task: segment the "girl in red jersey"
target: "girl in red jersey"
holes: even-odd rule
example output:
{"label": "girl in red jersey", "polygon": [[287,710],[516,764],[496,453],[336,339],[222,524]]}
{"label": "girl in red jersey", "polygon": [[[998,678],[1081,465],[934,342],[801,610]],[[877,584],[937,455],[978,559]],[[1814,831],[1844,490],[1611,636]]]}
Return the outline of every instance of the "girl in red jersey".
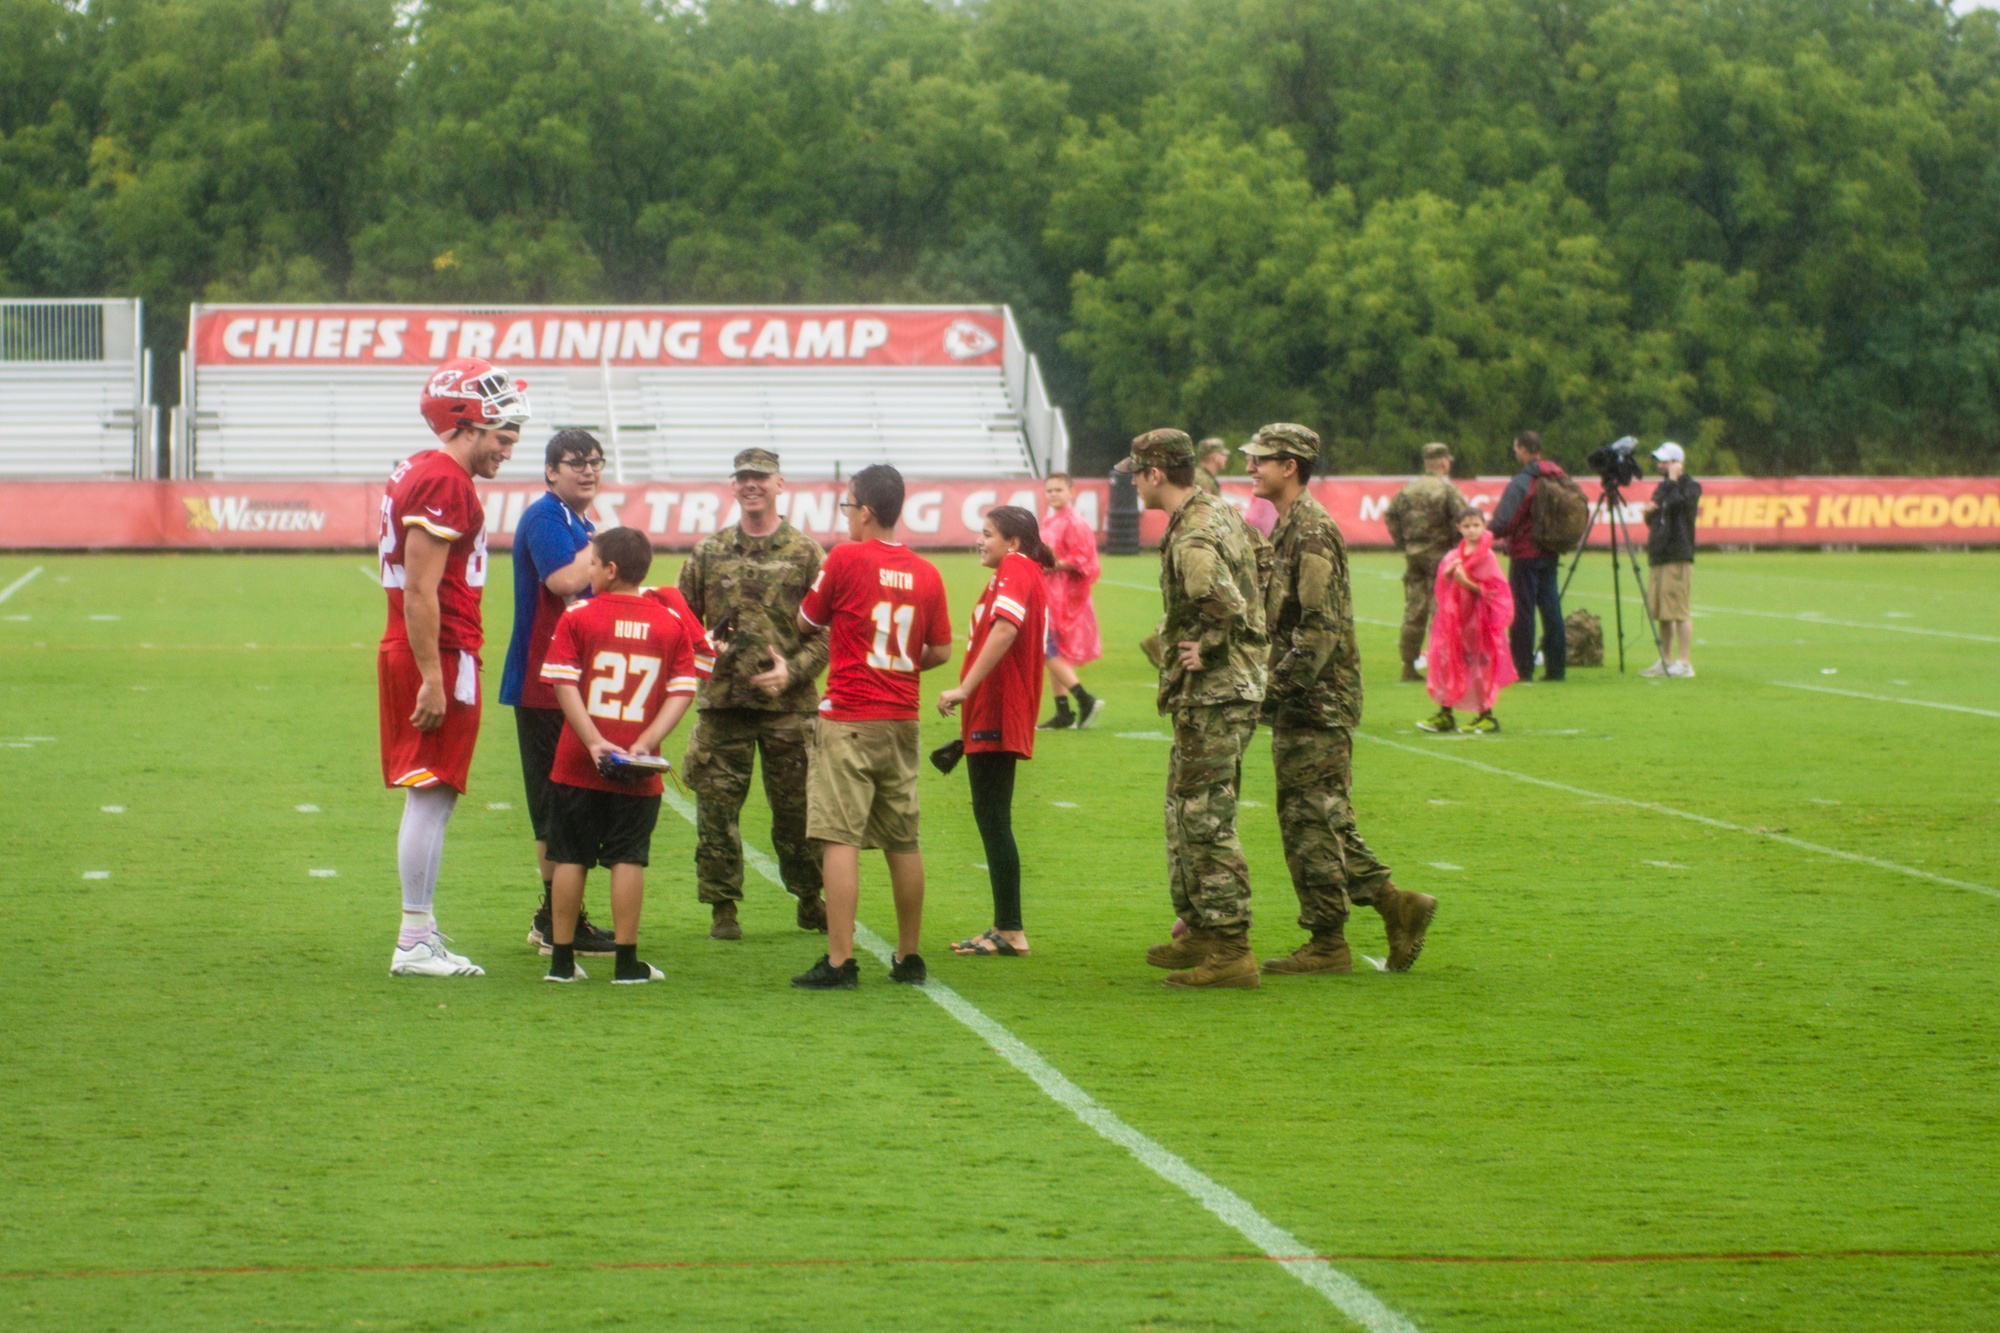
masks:
{"label": "girl in red jersey", "polygon": [[1089,693],[1078,680],[1077,668],[1101,657],[1099,633],[1091,597],[1099,572],[1095,538],[1089,523],[1075,512],[1073,481],[1067,473],[1052,473],[1044,483],[1049,512],[1040,534],[1054,561],[1048,578],[1049,618],[1047,669],[1055,691],[1055,715],[1040,724],[1040,729],[1085,728],[1095,721],[1105,701]]}
{"label": "girl in red jersey", "polygon": [[1021,917],[1019,853],[1010,823],[1016,761],[1031,757],[1042,685],[1042,656],[1047,633],[1048,597],[1043,574],[1055,561],[1041,539],[1036,517],[1026,509],[1005,505],[988,511],[980,540],[981,563],[995,571],[974,612],[959,685],[940,694],[938,709],[946,717],[963,705],[962,736],[976,822],[984,844],[995,907],[993,927],[982,934],[953,944],[953,952],[963,955],[1027,956],[1030,952]]}

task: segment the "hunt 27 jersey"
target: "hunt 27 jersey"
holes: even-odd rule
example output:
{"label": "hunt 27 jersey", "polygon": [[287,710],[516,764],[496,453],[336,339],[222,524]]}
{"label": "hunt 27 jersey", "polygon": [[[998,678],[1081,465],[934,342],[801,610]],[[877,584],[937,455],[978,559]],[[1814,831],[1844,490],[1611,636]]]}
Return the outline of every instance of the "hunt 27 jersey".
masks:
{"label": "hunt 27 jersey", "polygon": [[949,616],[942,580],[936,568],[901,544],[875,540],[838,545],[829,551],[800,607],[800,616],[829,633],[828,683],[818,711],[831,721],[916,720],[919,715],[919,662],[924,648],[951,644]]}
{"label": "hunt 27 jersey", "polygon": [[439,589],[439,648],[477,653],[483,644],[480,603],[487,572],[485,515],[469,472],[444,450],[427,450],[407,459],[392,472],[381,506],[380,579],[389,599],[384,645],[407,644],[408,636],[404,615],[405,559],[408,530],[415,526],[450,544]]}
{"label": "hunt 27 jersey", "polygon": [[[637,594],[607,593],[572,605],[559,620],[541,670],[541,678],[552,686],[567,684],[577,688],[587,711],[602,738],[628,751],[658,714],[667,696],[695,694],[698,680],[693,642],[679,618],[658,601]],[[557,783],[633,795],[659,796],[663,789],[659,777],[651,775],[631,784],[603,777],[574,729],[564,725],[550,776]]]}

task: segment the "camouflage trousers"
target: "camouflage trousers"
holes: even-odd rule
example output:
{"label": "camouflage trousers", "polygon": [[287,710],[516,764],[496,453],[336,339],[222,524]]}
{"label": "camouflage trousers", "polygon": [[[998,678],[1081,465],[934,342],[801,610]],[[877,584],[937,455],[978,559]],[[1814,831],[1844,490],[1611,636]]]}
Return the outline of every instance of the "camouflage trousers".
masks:
{"label": "camouflage trousers", "polygon": [[1407,554],[1404,581],[1405,608],[1400,637],[1401,660],[1406,664],[1413,664],[1423,653],[1428,628],[1435,609],[1435,582],[1442,556],[1430,554]]}
{"label": "camouflage trousers", "polygon": [[683,761],[685,775],[697,798],[697,841],[695,857],[699,901],[709,904],[743,899],[743,853],[739,817],[750,787],[754,761],[761,750],[764,792],[772,813],[772,841],[785,887],[797,898],[818,898],[822,889],[819,847],[806,837],[808,764],[815,718],[810,714],[740,709],[701,709]]}
{"label": "camouflage trousers", "polygon": [[1235,828],[1243,754],[1256,728],[1260,707],[1256,702],[1181,707],[1173,713],[1173,747],[1164,807],[1171,894],[1174,910],[1188,925],[1232,935],[1246,933],[1251,924],[1249,870]]}
{"label": "camouflage trousers", "polygon": [[1350,802],[1352,737],[1349,727],[1311,728],[1273,726],[1271,734],[1279,825],[1286,858],[1300,904],[1299,926],[1311,932],[1334,929],[1346,920],[1350,903],[1371,904],[1390,880],[1390,869],[1379,861],[1359,835]]}

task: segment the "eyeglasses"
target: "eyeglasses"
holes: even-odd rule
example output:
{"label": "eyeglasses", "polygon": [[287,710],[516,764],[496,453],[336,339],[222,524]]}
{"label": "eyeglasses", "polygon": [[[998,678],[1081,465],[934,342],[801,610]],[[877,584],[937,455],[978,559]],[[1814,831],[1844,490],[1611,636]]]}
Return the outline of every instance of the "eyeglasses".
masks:
{"label": "eyeglasses", "polygon": [[839,505],[841,509],[850,511],[859,510],[866,508],[864,504],[857,502],[842,501]]}
{"label": "eyeglasses", "polygon": [[606,465],[603,456],[585,459],[574,459],[566,458],[561,461],[561,465],[569,467],[579,472],[596,471],[602,471]]}

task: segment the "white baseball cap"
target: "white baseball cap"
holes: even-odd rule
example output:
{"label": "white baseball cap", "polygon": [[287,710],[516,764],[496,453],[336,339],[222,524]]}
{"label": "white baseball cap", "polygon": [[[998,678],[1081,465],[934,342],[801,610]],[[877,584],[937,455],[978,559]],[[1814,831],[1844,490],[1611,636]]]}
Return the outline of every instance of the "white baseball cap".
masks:
{"label": "white baseball cap", "polygon": [[1684,452],[1681,446],[1676,443],[1670,441],[1664,443],[1653,451],[1652,455],[1655,459],[1665,462],[1684,463]]}

